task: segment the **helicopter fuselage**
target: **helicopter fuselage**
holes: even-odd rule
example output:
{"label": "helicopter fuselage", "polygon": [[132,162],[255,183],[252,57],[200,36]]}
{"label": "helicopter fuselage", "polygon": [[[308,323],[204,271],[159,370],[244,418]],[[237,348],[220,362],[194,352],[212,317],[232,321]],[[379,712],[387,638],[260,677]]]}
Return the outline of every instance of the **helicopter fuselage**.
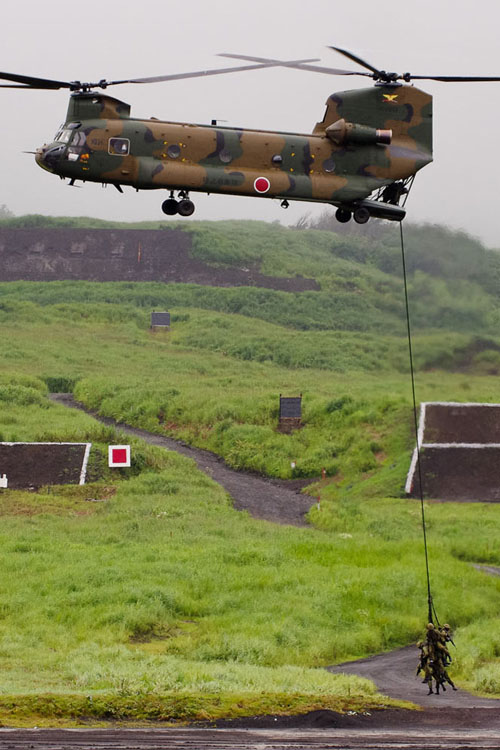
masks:
{"label": "helicopter fuselage", "polygon": [[[79,93],[72,95],[66,119],[53,142],[37,150],[36,161],[41,167],[71,181],[96,182],[143,189],[162,189],[239,195],[329,203],[338,206],[352,206],[375,191],[396,181],[404,181],[432,160],[430,137],[430,96],[412,87],[398,87],[384,86],[332,95],[329,99],[324,120],[317,124],[312,134],[265,131],[225,127],[217,124],[203,125],[131,118],[129,105],[103,94]],[[414,105],[401,100],[408,98],[408,90],[411,98],[419,100],[421,111],[416,112]],[[373,111],[367,110],[367,96],[374,101]]]}

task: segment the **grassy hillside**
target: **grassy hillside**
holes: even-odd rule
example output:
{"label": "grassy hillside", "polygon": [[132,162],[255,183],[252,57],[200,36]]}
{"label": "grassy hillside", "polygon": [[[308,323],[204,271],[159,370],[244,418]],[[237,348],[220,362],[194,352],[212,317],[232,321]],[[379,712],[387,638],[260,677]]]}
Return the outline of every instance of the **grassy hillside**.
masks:
{"label": "grassy hillside", "polygon": [[[404,370],[404,341],[388,338],[382,342],[347,333],[341,337],[325,331],[318,346],[309,332],[293,332],[293,336],[280,327],[254,322],[252,339],[246,317],[213,315],[211,333],[206,332],[207,317],[194,309],[173,309],[173,333],[151,333],[147,327],[149,315],[143,310],[116,303],[98,304],[65,303],[40,305],[18,300],[26,289],[36,292],[32,285],[2,285],[10,293],[18,289],[17,300],[4,296],[0,318],[8,346],[0,354],[3,370],[41,376],[54,388],[74,388],[78,398],[104,414],[164,434],[169,434],[216,451],[235,467],[249,468],[275,476],[290,477],[290,461],[296,460],[295,475],[315,477],[324,466],[330,474],[344,476],[347,484],[365,472],[397,463],[397,482],[401,488],[412,439],[409,380]],[[493,377],[455,373],[443,380],[441,371],[431,371],[419,375],[419,397],[428,400],[496,400],[496,382]],[[277,434],[279,394],[303,394],[304,428],[291,436]],[[67,296],[80,294],[81,283],[64,284]],[[430,351],[429,336],[415,343]],[[15,439],[16,428],[4,430],[7,439]],[[53,284],[33,286],[53,292]],[[104,296],[111,285],[96,286]],[[314,356],[324,368],[314,368]],[[436,349],[439,340],[431,338]]]}
{"label": "grassy hillside", "polygon": [[[329,674],[317,667],[398,646],[419,637],[426,598],[417,506],[391,499],[361,502],[344,497],[324,531],[275,526],[233,510],[225,493],[184,458],[134,441],[132,476],[106,469],[88,486],[51,488],[38,493],[5,491],[0,497],[0,558],[3,574],[1,582],[0,655],[1,661],[0,718],[12,724],[60,716],[151,718],[201,718],[266,711],[301,711],[320,707],[372,709],[381,703],[366,680]],[[498,670],[491,661],[498,639],[496,614],[500,603],[500,583],[471,568],[467,559],[500,562],[493,540],[498,521],[497,506],[483,506],[479,519],[475,508],[438,505],[428,509],[430,535],[439,530],[439,545],[431,545],[431,566],[439,572],[438,607],[453,616],[459,647],[454,674],[472,686],[490,693],[499,693]],[[11,392],[2,412],[5,424],[16,424],[21,439],[58,433],[63,439],[121,440],[81,412],[70,412],[43,399],[45,384],[33,378],[1,378],[0,393]],[[474,646],[481,631],[481,652]],[[474,538],[474,555],[466,540]]]}
{"label": "grassy hillside", "polygon": [[[295,294],[250,288],[220,289],[190,285],[66,282],[0,284],[0,320],[5,344],[0,351],[0,433],[4,440],[93,440],[102,458],[108,441],[121,438],[88,417],[48,404],[46,390],[72,390],[84,403],[106,415],[213,450],[234,466],[280,477],[318,477],[324,467],[329,477],[309,490],[321,496],[321,509],[311,509],[311,529],[280,528],[234,511],[226,495],[183,458],[135,443],[132,476],[111,474],[99,458],[93,463],[91,493],[105,493],[106,502],[90,503],[80,488],[33,493],[4,492],[0,497],[2,578],[0,584],[0,656],[3,674],[0,719],[8,715],[9,695],[55,692],[66,716],[74,693],[82,716],[90,710],[80,696],[95,696],[95,716],[118,715],[124,700],[135,718],[217,715],[212,693],[224,693],[223,705],[240,705],[247,712],[372,704],[373,687],[326,674],[317,667],[416,641],[424,624],[426,605],[419,507],[402,496],[413,439],[400,278],[382,268],[382,258],[396,258],[397,247],[319,232],[231,222],[220,227],[191,224],[195,252],[211,263],[257,264],[265,273],[316,277],[323,291]],[[470,281],[455,242],[449,241],[446,264],[431,277],[417,264],[411,278],[418,400],[498,401],[499,341],[496,336],[495,253],[470,245],[492,272]],[[439,615],[459,628],[454,673],[462,685],[500,696],[499,581],[475,570],[470,563],[500,564],[498,537],[500,505],[431,504],[427,504],[432,582]],[[279,395],[303,395],[304,428],[287,437],[276,432]],[[173,313],[171,333],[149,331],[149,310],[163,307]],[[21,721],[36,710],[27,698],[14,700]],[[358,247],[361,260],[344,258]]]}
{"label": "grassy hillside", "polygon": [[[401,274],[393,273],[398,251],[395,230],[387,230],[376,240],[315,230],[298,231],[256,222],[203,223],[184,225],[193,236],[193,253],[209,263],[252,265],[269,274],[312,275],[323,285],[320,292],[289,293],[248,287],[222,289],[183,284],[58,282],[44,283],[19,282],[0,285],[0,319],[11,344],[3,354],[5,366],[36,374],[51,382],[60,379],[86,403],[105,414],[215,450],[232,465],[283,477],[290,476],[292,459],[296,464],[295,475],[315,477],[322,468],[349,484],[367,472],[383,473],[386,466],[398,466],[391,488],[400,488],[411,443],[408,366]],[[497,298],[490,294],[497,255],[464,235],[437,228],[409,228],[408,236],[414,359],[419,372],[418,398],[430,400],[497,400],[494,376],[500,371],[500,340],[496,338]],[[304,429],[289,438],[276,433],[278,395],[303,393]],[[150,309],[163,307],[171,310],[173,323],[171,334],[152,335],[148,329]],[[5,220],[8,225],[89,225],[85,220],[26,218]],[[436,262],[430,270],[430,248],[435,242]]]}

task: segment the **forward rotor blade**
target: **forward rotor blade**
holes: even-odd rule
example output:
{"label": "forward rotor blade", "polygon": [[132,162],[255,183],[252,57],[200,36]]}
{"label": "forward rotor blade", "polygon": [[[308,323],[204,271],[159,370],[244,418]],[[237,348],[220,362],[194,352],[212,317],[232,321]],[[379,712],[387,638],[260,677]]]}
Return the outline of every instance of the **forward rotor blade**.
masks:
{"label": "forward rotor blade", "polygon": [[319,58],[287,61],[276,60],[278,59],[263,58],[254,56],[224,53],[219,53],[218,56],[228,58],[237,59],[259,63],[267,65],[280,65],[278,66],[295,65],[305,63],[316,62]]}
{"label": "forward rotor blade", "polygon": [[109,81],[104,80],[94,83],[87,83],[83,84],[78,81],[60,81],[4,72],[0,72],[0,80],[12,81],[14,84],[0,84],[0,87],[11,88],[52,89],[68,88],[72,90],[89,89],[96,87],[106,88],[108,86],[133,83],[149,83],[178,80],[251,70],[277,66],[273,61],[268,63],[233,67],[229,68],[215,69],[168,75]]}
{"label": "forward rotor blade", "polygon": [[39,86],[32,86],[17,84],[19,85],[13,84],[12,85],[6,84],[0,84],[0,88],[19,89],[42,90],[57,90],[53,87]]}
{"label": "forward rotor blade", "polygon": [[286,61],[282,61],[264,58],[252,57],[244,55],[235,55],[226,53],[222,53],[218,56],[237,59],[258,61],[263,63],[268,63],[273,65],[302,70],[307,70],[311,72],[317,72],[335,75],[361,75],[371,77],[368,73],[331,68],[306,64],[308,63],[317,61],[314,59],[308,60]]}
{"label": "forward rotor blade", "polygon": [[2,87],[17,88],[57,89],[64,88],[71,88],[72,84],[66,81],[61,81],[9,73],[4,72],[0,72],[0,80],[6,80],[23,85],[11,86],[2,84]]}
{"label": "forward rotor blade", "polygon": [[244,66],[239,66],[230,68],[214,69],[199,71],[188,73],[173,74],[162,76],[158,76],[114,81],[106,82],[106,85],[113,85],[131,83],[150,83],[185,79],[199,77],[204,77],[228,73],[252,70],[263,68],[273,67],[277,65],[274,61],[264,64],[259,64]]}

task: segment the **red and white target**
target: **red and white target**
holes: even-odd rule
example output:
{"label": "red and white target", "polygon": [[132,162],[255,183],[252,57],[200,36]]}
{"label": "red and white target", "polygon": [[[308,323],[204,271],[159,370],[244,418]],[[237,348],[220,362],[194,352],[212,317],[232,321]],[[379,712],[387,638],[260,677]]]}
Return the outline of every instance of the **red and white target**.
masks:
{"label": "red and white target", "polygon": [[130,467],[130,445],[110,445],[108,448],[108,465],[111,467]]}
{"label": "red and white target", "polygon": [[270,187],[270,180],[265,177],[257,177],[254,182],[254,188],[257,193],[263,194],[269,191]]}

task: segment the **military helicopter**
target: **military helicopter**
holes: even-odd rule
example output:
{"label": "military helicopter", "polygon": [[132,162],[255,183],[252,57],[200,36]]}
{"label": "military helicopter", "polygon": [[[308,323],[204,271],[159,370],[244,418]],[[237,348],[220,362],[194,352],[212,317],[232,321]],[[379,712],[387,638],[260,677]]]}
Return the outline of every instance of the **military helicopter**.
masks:
{"label": "military helicopter", "polygon": [[[283,208],[287,208],[291,200],[326,203],[336,207],[336,217],[340,222],[355,221],[363,225],[371,216],[400,222],[406,214],[403,207],[417,171],[432,161],[432,97],[414,86],[404,85],[415,79],[451,82],[474,81],[496,81],[500,78],[402,75],[380,70],[348,51],[331,47],[369,71],[349,71],[312,65],[316,60],[281,60],[226,54],[221,55],[252,63],[243,66],[153,77],[85,83],[78,81],[62,81],[0,72],[0,79],[11,82],[0,87],[56,90],[64,87],[72,91],[65,120],[52,141],[34,151],[37,165],[74,185],[77,181],[113,184],[120,193],[126,185],[138,190],[161,189],[169,191],[169,196],[161,205],[166,215],[191,216],[195,208],[189,192],[217,193],[279,199]],[[214,120],[210,125],[132,118],[129,104],[95,90],[121,84],[137,84],[186,79],[277,66],[337,75],[363,75],[374,79],[374,87],[335,93],[328,98],[323,119],[315,125],[312,134],[254,130],[221,126]]]}

